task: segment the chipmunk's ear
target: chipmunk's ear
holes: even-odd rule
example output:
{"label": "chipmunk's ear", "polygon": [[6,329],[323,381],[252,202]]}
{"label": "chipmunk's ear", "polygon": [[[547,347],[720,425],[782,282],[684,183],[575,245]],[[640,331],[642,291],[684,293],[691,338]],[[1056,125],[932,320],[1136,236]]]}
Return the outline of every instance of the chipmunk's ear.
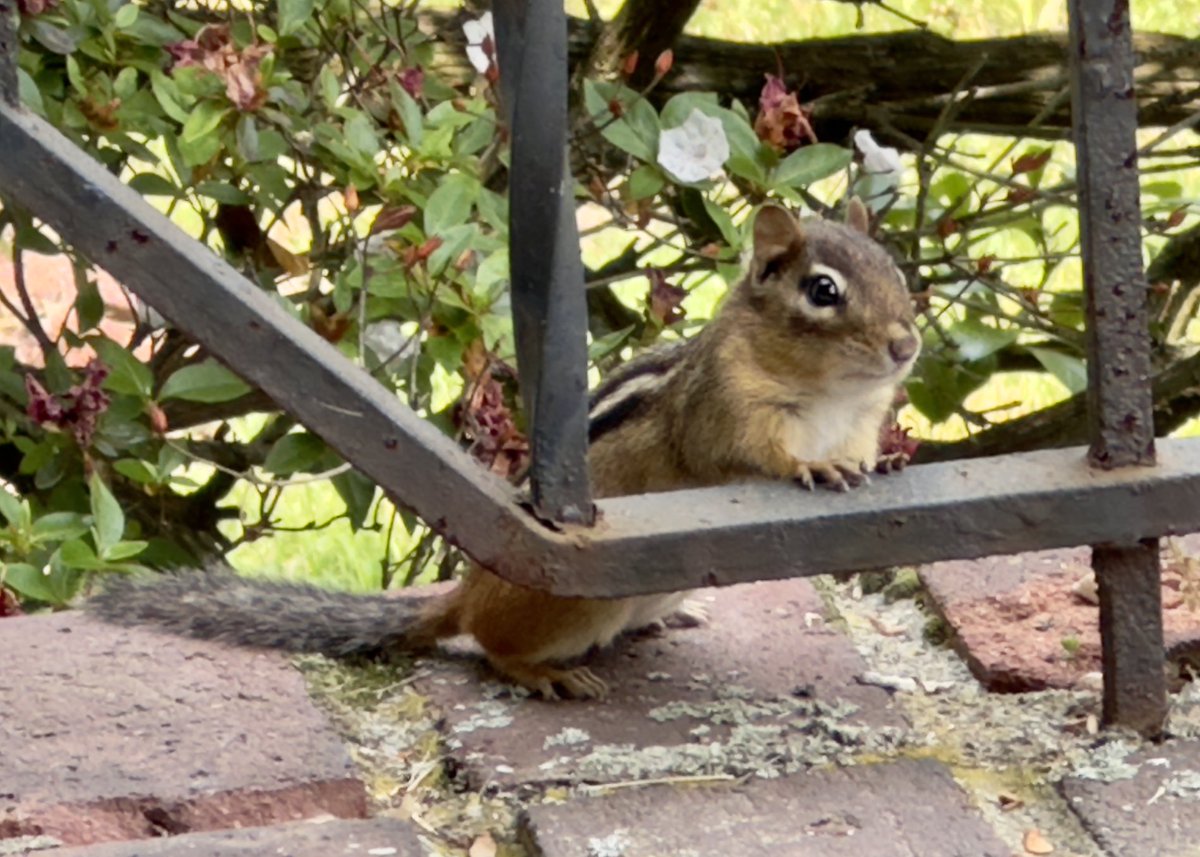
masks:
{"label": "chipmunk's ear", "polygon": [[785,208],[768,203],[757,212],[754,222],[754,249],[753,253],[755,278],[761,281],[786,265],[796,261],[804,255],[804,238],[798,222]]}
{"label": "chipmunk's ear", "polygon": [[865,235],[870,234],[871,218],[870,211],[858,196],[852,196],[848,201],[845,216],[845,223],[857,231]]}

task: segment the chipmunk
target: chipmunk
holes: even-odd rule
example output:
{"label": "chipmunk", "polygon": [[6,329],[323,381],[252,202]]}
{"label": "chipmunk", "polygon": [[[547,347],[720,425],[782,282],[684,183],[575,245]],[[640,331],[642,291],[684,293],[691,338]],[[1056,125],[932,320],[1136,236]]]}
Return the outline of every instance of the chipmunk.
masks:
{"label": "chipmunk", "polygon": [[[850,200],[845,224],[819,220],[798,221],[782,207],[765,205],[754,219],[752,255],[746,275],[700,334],[672,348],[637,357],[610,375],[592,394],[589,464],[595,494],[602,497],[713,485],[759,477],[794,481],[811,490],[818,482],[842,491],[866,481],[868,472],[897,470],[907,461],[902,454],[880,456],[879,437],[899,385],[915,361],[921,345],[904,276],[881,246],[868,236],[869,213],[859,199]],[[626,630],[651,624],[680,606],[680,593],[605,600],[560,597],[514,585],[474,564],[454,590],[418,606],[380,596],[362,597],[293,584],[246,580],[226,571],[116,579],[86,604],[97,616],[122,625],[156,624],[176,633],[249,645],[339,656],[367,652],[427,649],[448,636],[472,634],[498,673],[545,697],[603,697],[608,685],[585,666],[561,666]]]}

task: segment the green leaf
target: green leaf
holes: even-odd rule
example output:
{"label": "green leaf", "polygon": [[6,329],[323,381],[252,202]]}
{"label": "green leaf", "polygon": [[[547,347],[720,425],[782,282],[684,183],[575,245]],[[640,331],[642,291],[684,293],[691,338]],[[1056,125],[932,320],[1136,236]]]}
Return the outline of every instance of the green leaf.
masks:
{"label": "green leaf", "polygon": [[203,403],[216,403],[230,401],[248,393],[251,389],[248,385],[226,368],[212,360],[207,360],[202,363],[181,368],[171,375],[165,382],[159,395],[160,399],[174,398]]}
{"label": "green leaf", "polygon": [[58,593],[52,585],[48,575],[31,565],[24,563],[7,563],[0,566],[0,578],[6,586],[24,598],[55,604],[58,604]]}
{"label": "green leaf", "polygon": [[1175,199],[1181,196],[1183,191],[1182,186],[1178,181],[1151,181],[1143,184],[1141,189],[1143,195],[1155,196],[1165,199]]}
{"label": "green leaf", "polygon": [[424,130],[423,123],[423,117],[419,103],[402,87],[394,83],[389,90],[391,92],[393,101],[398,108],[400,117],[404,127],[404,133],[411,145],[416,147],[421,145]]}
{"label": "green leaf", "polygon": [[0,513],[5,519],[9,525],[20,526],[23,519],[22,508],[22,503],[20,499],[12,494],[5,487],[0,487]]}
{"label": "green leaf", "polygon": [[967,396],[986,381],[994,365],[994,360],[985,360],[978,364],[966,365],[946,360],[941,354],[922,355],[915,372],[906,384],[907,393],[913,406],[933,423],[940,423],[956,413]]}
{"label": "green leaf", "polygon": [[655,195],[665,186],[666,180],[661,170],[650,164],[643,164],[633,171],[628,180],[628,186],[630,195],[633,200],[640,200],[649,198]]}
{"label": "green leaf", "polygon": [[255,117],[251,114],[244,114],[239,118],[236,128],[236,140],[238,152],[246,162],[255,162],[261,159],[261,151],[259,143],[259,134]]}
{"label": "green leaf", "polygon": [[278,0],[278,33],[282,36],[290,35],[298,30],[313,17],[314,7],[314,0]]}
{"label": "green leaf", "polygon": [[709,216],[717,226],[725,242],[736,249],[741,245],[741,234],[733,223],[726,207],[719,204],[704,196],[703,201],[704,207]]}
{"label": "green leaf", "polygon": [[613,331],[593,340],[588,349],[589,360],[594,362],[602,359],[622,347],[637,326],[631,325],[622,329]]}
{"label": "green leaf", "polygon": [[141,554],[147,546],[148,542],[140,540],[119,541],[101,553],[101,559],[107,562],[119,562]]}
{"label": "green leaf", "polygon": [[46,115],[44,102],[40,91],[34,79],[22,68],[17,68],[18,81],[18,89],[20,100],[30,111],[42,116]]}
{"label": "green leaf", "polygon": [[365,114],[355,111],[347,120],[344,125],[345,140],[356,152],[365,157],[372,158],[380,151],[380,144],[374,122]]}
{"label": "green leaf", "polygon": [[1086,362],[1081,358],[1052,349],[1035,347],[1027,347],[1028,352],[1034,356],[1044,368],[1062,382],[1072,394],[1080,393],[1088,387]]}
{"label": "green leaf", "polygon": [[246,193],[227,182],[215,181],[202,181],[195,186],[195,191],[201,195],[227,205],[247,205],[251,202],[250,198]]}
{"label": "green leaf", "polygon": [[179,196],[180,190],[172,181],[158,174],[149,172],[135,174],[129,181],[129,186],[143,196],[165,196],[175,198]]}
{"label": "green leaf", "polygon": [[125,517],[117,501],[107,486],[94,472],[89,481],[90,504],[93,521],[93,532],[98,550],[102,553],[120,540],[125,528]]}
{"label": "green leaf", "polygon": [[341,86],[337,75],[332,66],[323,65],[317,77],[317,88],[327,109],[332,110],[337,107],[341,92]]}
{"label": "green leaf", "polygon": [[[594,125],[601,129],[601,134],[609,143],[643,161],[654,162],[660,128],[659,120],[652,107],[638,94],[624,87],[585,80],[585,104]],[[609,104],[614,100],[620,103],[623,116],[615,120]]]}
{"label": "green leaf", "polygon": [[134,25],[139,16],[139,7],[131,2],[119,7],[114,15],[113,20],[114,26],[120,30],[124,30]]}
{"label": "green leaf", "polygon": [[333,486],[347,507],[347,516],[353,530],[360,530],[364,524],[372,506],[376,492],[376,485],[370,480],[353,469],[337,474],[331,481]]}
{"label": "green leaf", "polygon": [[96,281],[83,274],[76,274],[77,293],[74,305],[77,322],[77,332],[82,333],[95,328],[104,317],[105,305]]}
{"label": "green leaf", "polygon": [[970,317],[956,324],[949,329],[949,334],[958,347],[959,355],[964,361],[978,361],[1014,343],[1020,335],[1016,328],[1002,330],[988,325],[977,319]]}
{"label": "green leaf", "polygon": [[140,361],[128,350],[110,339],[103,337],[93,337],[89,341],[109,370],[109,374],[104,383],[105,389],[117,393],[136,396],[143,399],[147,399],[152,395],[154,380],[150,367]]}
{"label": "green leaf", "polygon": [[190,117],[190,112],[182,105],[182,96],[174,79],[167,76],[161,72],[155,71],[150,74],[151,91],[159,105],[168,116],[175,121],[181,123],[187,122]]}
{"label": "green leaf", "polygon": [[104,567],[89,544],[79,539],[75,539],[63,543],[57,552],[58,559],[65,565],[72,568],[90,570],[94,570]]}
{"label": "green leaf", "polygon": [[78,538],[87,533],[89,528],[83,516],[75,512],[64,512],[47,513],[36,520],[32,527],[32,535],[35,540],[40,542],[49,541],[64,541]]}
{"label": "green leaf", "polygon": [[304,432],[295,432],[284,436],[274,445],[262,465],[267,471],[278,476],[289,476],[297,472],[311,469],[328,449],[320,437]]}
{"label": "green leaf", "polygon": [[180,144],[194,143],[206,138],[215,131],[224,119],[232,112],[232,108],[211,99],[207,99],[199,102],[188,116],[184,124],[180,137]]}
{"label": "green leaf", "polygon": [[74,53],[79,45],[78,37],[68,30],[51,24],[48,20],[41,18],[34,18],[29,24],[30,31],[36,41],[53,54],[68,55]]}
{"label": "green leaf", "polygon": [[192,141],[186,141],[181,138],[177,140],[178,147],[186,167],[196,167],[206,164],[214,159],[221,150],[223,145],[220,135],[215,133]]}
{"label": "green leaf", "polygon": [[463,173],[455,173],[445,177],[427,201],[424,211],[424,224],[426,235],[433,237],[442,237],[450,228],[464,223],[470,215],[471,209],[479,193],[480,183],[478,179]]}
{"label": "green leaf", "polygon": [[770,181],[771,188],[784,187],[806,187],[810,184],[835,174],[846,167],[851,162],[853,155],[849,150],[839,146],[823,143],[818,143],[797,149],[781,161],[771,174]]}
{"label": "green leaf", "polygon": [[113,463],[113,470],[129,479],[140,484],[155,484],[159,482],[158,472],[147,463],[139,459],[126,458]]}

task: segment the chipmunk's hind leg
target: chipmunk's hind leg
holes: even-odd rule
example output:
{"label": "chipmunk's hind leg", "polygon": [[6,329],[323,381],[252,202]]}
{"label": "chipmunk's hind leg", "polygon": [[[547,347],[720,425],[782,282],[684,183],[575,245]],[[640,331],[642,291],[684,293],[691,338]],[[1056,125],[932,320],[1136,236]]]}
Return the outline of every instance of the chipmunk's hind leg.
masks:
{"label": "chipmunk's hind leg", "polygon": [[586,667],[561,668],[542,663],[529,663],[514,659],[508,659],[489,655],[488,659],[494,668],[505,677],[548,700],[561,700],[560,689],[571,699],[599,699],[607,695],[609,689],[607,683]]}

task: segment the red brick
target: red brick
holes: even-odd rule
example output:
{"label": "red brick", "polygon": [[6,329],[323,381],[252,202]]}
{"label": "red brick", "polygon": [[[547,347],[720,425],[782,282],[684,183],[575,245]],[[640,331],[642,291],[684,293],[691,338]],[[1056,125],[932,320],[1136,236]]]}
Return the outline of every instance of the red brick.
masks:
{"label": "red brick", "polygon": [[[1082,548],[938,563],[922,568],[921,577],[937,610],[954,630],[953,643],[980,682],[993,691],[1018,692],[1074,686],[1084,674],[1101,670],[1098,607],[1077,595],[1071,588],[1090,571],[1090,549]],[[1164,628],[1168,649],[1200,648],[1200,612],[1188,606],[1182,594],[1181,562],[1171,551],[1164,552]],[[1200,556],[1200,535],[1177,540],[1187,555]]]}
{"label": "red brick", "polygon": [[286,855],[290,857],[369,857],[422,857],[423,851],[410,825],[403,821],[382,818],[363,821],[326,819],[227,831],[189,834],[130,842],[108,843],[53,851],[54,857],[186,857],[193,854],[202,857],[246,857],[250,855]]}
{"label": "red brick", "polygon": [[[573,781],[601,782],[657,774],[716,770],[728,761],[728,752],[706,761],[705,754],[720,743],[729,753],[731,736],[740,724],[726,721],[745,719],[747,728],[732,736],[745,742],[753,729],[778,729],[778,744],[808,739],[799,732],[819,734],[822,724],[784,708],[851,703],[860,709],[843,720],[848,744],[867,737],[868,728],[904,725],[885,690],[856,683],[864,665],[848,638],[823,624],[824,605],[809,582],[798,579],[704,591],[712,617],[705,627],[669,630],[664,635],[626,639],[590,660],[589,665],[610,684],[613,693],[602,701],[545,702],[539,699],[513,698],[474,655],[455,663],[433,658],[420,664],[427,676],[416,685],[444,711],[449,745],[475,785]],[[733,767],[738,772],[788,763],[753,757],[738,757]],[[698,716],[680,710],[679,706],[717,706]],[[614,749],[633,748],[628,759]]]}
{"label": "red brick", "polygon": [[973,808],[945,768],[933,761],[903,761],[895,763],[826,770],[772,780],[754,780],[745,784],[702,787],[667,785],[617,791],[607,796],[528,808],[524,821],[525,836],[543,857],[610,854],[622,857],[661,857],[666,854],[702,857],[880,857],[887,855],[920,855],[924,857],[1010,857],[1012,851],[1003,845]]}
{"label": "red brick", "polygon": [[0,680],[0,837],[43,833],[74,844],[273,823],[325,814],[353,818],[366,814],[365,792],[336,733],[308,698],[302,676],[277,655],[109,627],[75,612],[0,620],[0,649],[7,656]]}

